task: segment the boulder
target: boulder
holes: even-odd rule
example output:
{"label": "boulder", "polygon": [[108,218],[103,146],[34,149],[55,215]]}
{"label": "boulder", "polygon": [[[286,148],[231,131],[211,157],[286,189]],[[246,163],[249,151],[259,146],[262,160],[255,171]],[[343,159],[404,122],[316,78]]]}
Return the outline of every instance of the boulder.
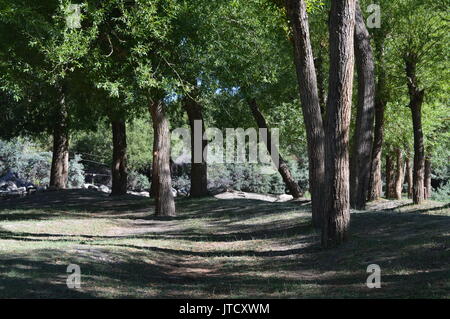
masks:
{"label": "boulder", "polygon": [[109,193],[112,191],[109,189],[110,188],[104,185],[100,185],[98,189],[100,191],[105,193]]}
{"label": "boulder", "polygon": [[181,188],[177,190],[177,196],[184,197],[190,196],[189,195],[189,190],[188,192],[187,188]]}
{"label": "boulder", "polygon": [[140,195],[138,196],[149,197],[150,197],[150,193],[146,191],[141,192],[137,193]]}

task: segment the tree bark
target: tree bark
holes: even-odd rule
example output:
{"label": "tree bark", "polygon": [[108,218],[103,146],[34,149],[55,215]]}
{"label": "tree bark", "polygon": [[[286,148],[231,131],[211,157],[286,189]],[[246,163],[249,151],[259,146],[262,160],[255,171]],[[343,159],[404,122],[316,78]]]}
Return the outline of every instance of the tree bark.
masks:
{"label": "tree bark", "polygon": [[305,1],[301,0],[286,0],[285,3],[287,14],[293,33],[294,59],[299,86],[299,90],[303,116],[306,129],[308,149],[309,177],[309,181],[312,204],[312,214],[313,224],[316,228],[321,227],[324,214],[324,195],[323,191],[325,174],[324,128],[322,118],[318,93],[317,80],[309,32],[308,18],[307,14]]}
{"label": "tree bark", "polygon": [[349,166],[349,152],[348,148],[351,111],[353,77],[354,65],[354,40],[355,18],[355,0],[337,0],[332,2],[330,16],[330,62],[329,89],[327,107],[327,116],[325,146],[325,163],[326,179],[325,188],[326,192],[324,224],[322,230],[322,246],[326,248],[339,245],[347,239],[350,221]]}
{"label": "tree bark", "polygon": [[376,74],[378,74],[375,93],[375,124],[373,136],[371,167],[371,171],[369,181],[369,185],[368,200],[372,201],[380,199],[382,195],[382,147],[384,136],[384,116],[387,103],[387,97],[386,74],[384,59],[384,37],[382,36],[376,39],[375,44],[377,60],[379,61]]}
{"label": "tree bark", "polygon": [[413,125],[414,141],[414,156],[413,179],[413,200],[414,204],[421,204],[424,200],[424,173],[425,167],[424,144],[422,126],[422,113],[421,115],[423,101],[425,92],[424,90],[419,89],[416,74],[416,66],[417,56],[410,54],[406,54],[404,58],[405,62],[407,79],[408,90],[410,99],[409,108],[411,109]]}
{"label": "tree bark", "polygon": [[116,196],[125,195],[127,192],[127,152],[126,129],[126,125],[125,121],[121,120],[111,120],[113,140],[113,152],[112,175],[112,189],[111,196]]}
{"label": "tree bark", "polygon": [[412,198],[413,188],[413,175],[411,163],[409,156],[406,159],[406,173],[405,171],[406,177],[406,181],[408,186],[407,194],[408,192],[408,198]]}
{"label": "tree bark", "polygon": [[399,200],[402,199],[402,193],[404,176],[403,167],[402,153],[400,149],[396,149],[396,165],[395,186],[395,199]]}
{"label": "tree bark", "polygon": [[370,36],[368,31],[358,2],[356,2],[356,15],[355,34],[354,38],[355,44],[355,54],[358,79],[358,101],[352,161],[350,176],[351,189],[350,193],[351,199],[351,207],[357,209],[364,209],[366,204],[368,193],[370,174],[371,170],[372,134],[374,115],[375,85],[375,70],[374,59],[370,42]]}
{"label": "tree bark", "polygon": [[[153,155],[152,161],[151,176],[150,195],[150,197],[155,198],[156,196],[156,186],[158,183],[157,168],[156,170],[157,164]],[[156,150],[157,148],[157,140],[154,136],[153,139],[153,148],[151,149]]]}
{"label": "tree bark", "polygon": [[[207,165],[206,158],[204,158],[205,151],[207,147],[207,141],[203,139],[205,128],[202,111],[202,106],[190,97],[186,97],[183,104],[188,116],[191,134],[191,182],[190,197],[200,197],[207,196],[208,192],[207,187]],[[201,125],[199,125],[200,131],[197,140],[195,133],[196,121],[201,121]]]}
{"label": "tree bark", "polygon": [[[287,163],[282,157],[277,149],[278,159],[278,170],[287,188],[292,196],[296,199],[302,197],[303,193],[298,183],[294,179],[291,173]],[[250,99],[252,100],[248,100],[248,104],[256,122],[260,130],[261,129],[267,129],[267,137],[266,146],[269,153],[271,157],[275,156],[272,152],[271,132],[263,115],[259,109],[258,105],[255,99]]]}
{"label": "tree bark", "polygon": [[172,191],[172,183],[170,171],[170,140],[169,123],[164,111],[164,103],[160,100],[152,101],[149,106],[152,119],[154,134],[153,162],[152,185],[155,201],[155,216],[175,216],[175,206],[174,197]]}
{"label": "tree bark", "polygon": [[59,100],[55,123],[53,129],[53,151],[51,167],[49,188],[54,189],[64,189],[67,187],[69,167],[69,143],[68,120],[68,114],[65,96],[65,89],[63,84],[59,90]]}
{"label": "tree bark", "polygon": [[385,172],[386,178],[385,196],[387,199],[391,199],[395,197],[394,192],[395,194],[395,180],[394,163],[391,154],[386,154]]}
{"label": "tree bark", "polygon": [[317,55],[317,56],[314,60],[314,65],[316,70],[317,78],[318,93],[319,99],[319,103],[321,111],[322,119],[325,115],[326,107],[326,102],[327,98],[326,96],[324,66],[324,60],[322,51],[326,49],[321,46],[320,51]]}
{"label": "tree bark", "polygon": [[429,199],[430,198],[432,193],[431,178],[431,161],[429,157],[428,156],[425,160],[425,170],[424,174],[425,186],[425,199]]}

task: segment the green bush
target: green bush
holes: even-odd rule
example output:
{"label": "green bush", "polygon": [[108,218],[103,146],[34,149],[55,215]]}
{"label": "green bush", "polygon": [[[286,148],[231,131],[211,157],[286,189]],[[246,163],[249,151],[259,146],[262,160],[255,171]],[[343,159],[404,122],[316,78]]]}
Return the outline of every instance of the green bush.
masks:
{"label": "green bush", "polygon": [[148,191],[150,188],[150,182],[147,176],[146,176],[135,171],[129,171],[128,176],[128,184],[127,188],[133,190],[141,192],[142,191]]}
{"label": "green bush", "polygon": [[[40,150],[38,146],[28,139],[16,138],[9,141],[0,140],[0,176],[4,175],[9,171],[14,172],[20,180],[31,183],[37,186],[41,186],[48,185],[50,180],[50,174],[52,157],[52,153]],[[80,162],[82,157],[75,154],[75,158],[69,162],[68,188],[80,188],[84,183],[84,167]]]}
{"label": "green bush", "polygon": [[432,192],[431,199],[433,200],[445,202],[450,202],[450,182],[448,182],[446,183]]}
{"label": "green bush", "polygon": [[84,167],[82,163],[81,162],[82,160],[81,155],[76,154],[74,158],[70,161],[69,166],[68,187],[71,188],[81,188],[83,185],[85,181],[84,171]]}
{"label": "green bush", "polygon": [[[279,173],[274,169],[258,164],[245,163],[239,164],[231,164],[212,164],[208,166],[208,188],[215,188],[226,187],[241,191],[268,194],[281,194],[285,193],[285,185]],[[301,167],[294,161],[288,161],[291,172],[295,180],[298,181],[301,188],[306,190],[308,186],[308,172],[307,168]]]}

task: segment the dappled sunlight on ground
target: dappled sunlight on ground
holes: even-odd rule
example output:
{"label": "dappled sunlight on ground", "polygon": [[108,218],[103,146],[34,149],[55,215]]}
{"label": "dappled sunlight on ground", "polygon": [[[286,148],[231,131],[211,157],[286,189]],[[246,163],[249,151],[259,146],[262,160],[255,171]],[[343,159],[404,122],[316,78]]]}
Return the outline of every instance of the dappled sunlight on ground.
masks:
{"label": "dappled sunlight on ground", "polygon": [[[321,250],[320,245],[320,234],[311,227],[310,205],[299,202],[269,202],[252,199],[177,199],[178,216],[170,219],[154,218],[152,199],[129,196],[113,199],[97,192],[71,190],[60,192],[46,192],[14,201],[0,201],[0,297],[51,297],[74,298],[117,297],[266,297],[270,298],[351,297],[450,297],[450,209],[448,204],[429,202],[421,206],[414,206],[408,201],[381,201],[369,204],[367,211],[352,213],[352,233],[350,242],[334,250]],[[365,284],[367,276],[366,267],[374,263],[380,265],[382,272],[382,289],[368,289]],[[79,264],[82,275],[82,289],[68,289],[65,283],[67,276],[66,269],[68,264]]]}

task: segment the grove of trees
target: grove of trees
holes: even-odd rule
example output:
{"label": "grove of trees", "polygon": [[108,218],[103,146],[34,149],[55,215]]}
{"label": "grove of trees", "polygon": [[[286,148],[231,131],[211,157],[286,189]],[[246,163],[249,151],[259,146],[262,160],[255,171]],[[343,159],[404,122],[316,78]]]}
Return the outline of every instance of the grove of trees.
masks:
{"label": "grove of trees", "polygon": [[[151,191],[157,216],[176,216],[176,207],[172,187],[171,130],[179,126],[187,126],[192,133],[198,122],[202,135],[210,126],[222,129],[230,127],[280,128],[279,163],[278,171],[289,193],[295,198],[310,196],[313,226],[322,231],[322,247],[338,246],[349,238],[350,209],[364,210],[367,202],[382,198],[401,199],[405,181],[407,196],[417,205],[433,196],[432,179],[440,182],[435,188],[449,188],[450,111],[447,104],[449,91],[448,26],[450,18],[446,1],[426,0],[332,0],[78,0],[0,0],[0,138],[4,140],[20,136],[42,141],[52,153],[49,188],[59,190],[68,187],[69,160],[71,151],[81,150],[82,137],[87,140],[84,147],[110,165],[112,180],[112,196],[125,196],[131,168],[151,173]],[[192,151],[190,170],[190,197],[208,196],[208,163],[204,157],[198,161]],[[308,171],[308,187],[299,184],[287,160],[291,159]],[[191,148],[210,149],[209,141],[205,139],[196,145],[192,134]],[[266,146],[271,156],[270,132]]]}

